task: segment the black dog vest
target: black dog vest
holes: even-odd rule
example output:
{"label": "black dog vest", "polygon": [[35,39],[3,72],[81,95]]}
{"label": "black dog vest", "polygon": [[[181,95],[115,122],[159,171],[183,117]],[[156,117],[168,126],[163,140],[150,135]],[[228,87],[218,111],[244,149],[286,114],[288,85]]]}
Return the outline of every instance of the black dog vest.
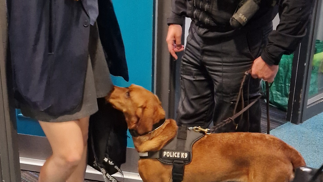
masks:
{"label": "black dog vest", "polygon": [[190,130],[185,126],[181,126],[178,131],[176,137],[174,138],[159,151],[139,153],[141,159],[146,159],[146,158],[159,160],[162,163],[168,165],[173,165],[172,176],[173,182],[179,182],[183,180],[184,172],[184,167],[191,162],[192,158],[192,148],[195,142],[202,138],[205,134],[198,132]]}

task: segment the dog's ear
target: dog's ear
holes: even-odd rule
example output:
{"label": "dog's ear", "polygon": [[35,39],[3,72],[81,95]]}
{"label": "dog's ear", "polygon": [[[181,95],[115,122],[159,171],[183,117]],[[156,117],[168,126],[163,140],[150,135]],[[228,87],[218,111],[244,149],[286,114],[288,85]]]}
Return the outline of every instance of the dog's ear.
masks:
{"label": "dog's ear", "polygon": [[141,106],[137,108],[136,114],[138,118],[138,122],[136,127],[139,134],[142,134],[151,131],[153,126],[154,122],[158,116],[158,106],[156,103],[152,102],[147,102]]}
{"label": "dog's ear", "polygon": [[158,96],[154,94],[154,95],[158,102],[158,104],[161,104],[161,102],[158,97]]}

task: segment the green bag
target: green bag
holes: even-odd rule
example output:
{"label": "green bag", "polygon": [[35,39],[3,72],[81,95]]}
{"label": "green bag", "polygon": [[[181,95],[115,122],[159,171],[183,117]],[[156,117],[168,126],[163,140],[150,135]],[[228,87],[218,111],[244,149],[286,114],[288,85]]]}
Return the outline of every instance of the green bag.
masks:
{"label": "green bag", "polygon": [[[289,97],[292,68],[292,63],[294,55],[293,54],[289,55],[283,55],[280,62],[278,71],[274,82],[273,82],[269,92],[269,100],[270,104],[280,109],[285,111],[287,110]],[[316,40],[315,45],[315,53],[314,58],[312,63],[311,80],[310,79],[309,97],[318,94],[318,76],[320,72],[323,73],[323,41]],[[266,88],[264,80],[262,81],[261,86],[264,93]]]}
{"label": "green bag", "polygon": [[[292,68],[293,54],[289,55],[283,55],[280,62],[279,67],[279,69],[275,78],[275,80],[272,84],[269,91],[269,103],[280,109],[285,111],[287,110],[289,94],[291,76]],[[261,84],[264,92],[265,92],[266,87],[264,81],[263,80]]]}

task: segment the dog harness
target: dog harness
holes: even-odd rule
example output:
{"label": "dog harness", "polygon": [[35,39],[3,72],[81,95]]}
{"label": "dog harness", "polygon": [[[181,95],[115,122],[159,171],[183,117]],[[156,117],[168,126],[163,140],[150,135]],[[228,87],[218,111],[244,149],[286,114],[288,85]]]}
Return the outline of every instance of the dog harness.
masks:
{"label": "dog harness", "polygon": [[[147,152],[139,153],[140,159],[157,159],[162,163],[168,165],[173,165],[172,174],[172,178],[173,182],[180,182],[183,180],[184,172],[184,167],[191,162],[192,158],[192,148],[194,144],[208,133],[208,130],[204,130],[199,127],[192,127],[188,128],[185,126],[180,126],[177,133],[177,136],[175,137],[159,151],[151,151]],[[205,131],[204,134],[199,131]]]}

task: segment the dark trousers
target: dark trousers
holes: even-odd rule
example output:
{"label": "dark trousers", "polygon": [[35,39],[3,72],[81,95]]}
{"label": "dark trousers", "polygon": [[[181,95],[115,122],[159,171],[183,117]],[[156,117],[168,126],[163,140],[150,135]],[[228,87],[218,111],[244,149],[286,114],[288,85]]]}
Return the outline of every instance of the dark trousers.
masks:
{"label": "dark trousers", "polygon": [[[187,39],[187,43],[181,66],[181,95],[177,112],[177,121],[179,125],[184,124],[188,126],[195,126],[208,127],[212,121],[216,125],[234,114],[234,109],[242,80],[245,72],[251,69],[253,61],[260,55],[262,50],[267,42],[267,37],[273,26],[271,25],[250,31],[238,30],[224,36],[219,36],[213,37],[200,35],[200,28],[192,23]],[[237,118],[234,122],[239,124],[236,131],[236,125],[232,122],[220,128],[218,132],[242,131],[261,132],[260,124],[261,114],[260,102],[259,101],[246,112],[242,116]],[[259,95],[260,87],[260,80],[248,76],[243,87],[244,107]],[[243,106],[241,100],[239,101],[237,113]]]}

